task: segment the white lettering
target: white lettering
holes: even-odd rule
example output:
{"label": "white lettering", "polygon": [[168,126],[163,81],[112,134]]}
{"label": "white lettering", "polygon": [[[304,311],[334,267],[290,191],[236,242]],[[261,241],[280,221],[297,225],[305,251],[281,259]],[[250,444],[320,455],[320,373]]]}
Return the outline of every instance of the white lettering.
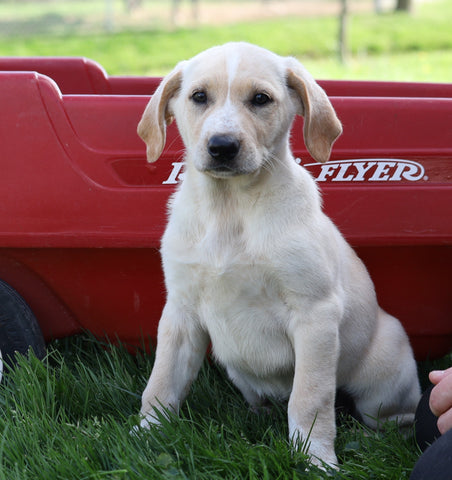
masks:
{"label": "white lettering", "polygon": [[357,169],[358,173],[356,177],[352,180],[355,181],[364,181],[365,179],[365,173],[371,169],[372,167],[376,165],[376,162],[368,162],[367,167],[364,167],[365,163],[357,162],[353,164]]}
{"label": "white lettering", "polygon": [[390,181],[401,181],[402,177],[401,178],[403,170],[405,169],[407,165],[404,163],[399,163],[397,166],[396,170],[392,176],[391,175]]}
{"label": "white lettering", "polygon": [[369,180],[370,181],[385,181],[389,179],[389,173],[388,173],[390,168],[395,166],[395,162],[378,162],[377,167],[373,175]]}
{"label": "white lettering", "polygon": [[[334,173],[338,166],[338,164],[330,163],[332,164],[326,164],[319,166],[321,167],[321,171],[317,178],[315,179],[318,181],[326,181],[327,177],[331,177]],[[314,165],[318,165],[316,164],[311,164]]]}
{"label": "white lettering", "polygon": [[[422,165],[413,163],[400,163],[393,177],[396,177],[397,174],[405,179],[409,181],[417,181],[424,177],[425,170]],[[393,180],[393,178],[390,179]]]}
{"label": "white lettering", "polygon": [[348,177],[345,177],[345,174],[350,166],[353,164],[351,163],[342,163],[339,170],[338,174],[331,180],[334,181],[351,181],[353,178],[353,174],[348,175]]}
{"label": "white lettering", "polygon": [[[357,159],[355,160],[348,160],[332,161],[325,164],[313,163],[304,165],[313,175],[318,182],[325,182],[329,180],[335,182],[361,182],[365,181],[378,182],[383,182],[388,181],[395,182],[404,180],[412,182],[418,181],[422,179],[428,180],[423,165],[414,161],[394,159]],[[184,162],[174,162],[172,170],[167,179],[161,183],[167,185],[174,185],[178,183],[182,180],[184,175],[183,170]],[[297,159],[295,161],[300,164],[301,160]]]}
{"label": "white lettering", "polygon": [[183,177],[183,173],[181,173],[181,172],[184,165],[184,162],[175,162],[173,163],[172,164],[173,168],[167,180],[163,181],[162,184],[177,184],[180,179],[181,181]]}

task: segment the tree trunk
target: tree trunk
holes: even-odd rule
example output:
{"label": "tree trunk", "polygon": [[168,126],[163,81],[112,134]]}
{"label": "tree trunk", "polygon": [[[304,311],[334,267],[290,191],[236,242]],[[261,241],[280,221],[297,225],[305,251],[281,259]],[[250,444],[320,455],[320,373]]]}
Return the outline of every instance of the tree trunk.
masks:
{"label": "tree trunk", "polygon": [[347,40],[348,8],[348,0],[340,0],[341,4],[341,9],[339,19],[339,25],[338,48],[339,58],[341,63],[346,63],[348,49],[347,44]]}
{"label": "tree trunk", "polygon": [[104,22],[105,28],[108,32],[112,32],[114,29],[114,9],[113,0],[105,0],[105,17]]}
{"label": "tree trunk", "polygon": [[396,5],[396,11],[401,11],[410,13],[411,12],[412,12],[413,5],[413,1],[411,0],[397,0]]}
{"label": "tree trunk", "polygon": [[383,12],[383,7],[382,2],[383,4],[382,0],[374,0],[374,7],[375,13],[380,14]]}

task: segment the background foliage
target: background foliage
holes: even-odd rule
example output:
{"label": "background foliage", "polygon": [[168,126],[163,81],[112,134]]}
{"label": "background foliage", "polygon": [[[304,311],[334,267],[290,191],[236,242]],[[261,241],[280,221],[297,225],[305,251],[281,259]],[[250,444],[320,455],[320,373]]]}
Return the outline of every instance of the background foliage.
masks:
{"label": "background foliage", "polygon": [[177,24],[170,22],[171,0],[142,0],[141,5],[131,12],[126,11],[123,1],[114,0],[112,30],[105,31],[106,0],[39,0],[24,2],[4,0],[0,4],[0,55],[86,56],[100,62],[110,74],[160,75],[168,72],[179,60],[188,58],[209,46],[234,40],[244,40],[259,44],[283,55],[295,55],[319,78],[357,78],[420,81],[452,81],[452,36],[449,31],[452,17],[452,3],[448,0],[417,1],[412,15],[393,11],[386,1],[384,13],[375,14],[371,0],[349,1],[348,44],[349,55],[346,65],[338,61],[338,21],[339,1],[333,0],[241,0],[200,0],[198,23],[192,20],[189,0],[181,3]]}

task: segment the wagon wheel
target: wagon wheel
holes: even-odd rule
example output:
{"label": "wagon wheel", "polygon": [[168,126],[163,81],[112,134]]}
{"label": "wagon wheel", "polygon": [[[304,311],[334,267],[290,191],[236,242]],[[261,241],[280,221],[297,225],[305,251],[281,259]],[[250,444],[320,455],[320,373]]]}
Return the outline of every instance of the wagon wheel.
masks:
{"label": "wagon wheel", "polygon": [[4,362],[11,365],[14,364],[15,353],[26,354],[30,347],[38,358],[43,358],[45,354],[45,344],[43,336],[38,323],[32,311],[23,298],[13,288],[0,279],[0,381],[4,367]]}

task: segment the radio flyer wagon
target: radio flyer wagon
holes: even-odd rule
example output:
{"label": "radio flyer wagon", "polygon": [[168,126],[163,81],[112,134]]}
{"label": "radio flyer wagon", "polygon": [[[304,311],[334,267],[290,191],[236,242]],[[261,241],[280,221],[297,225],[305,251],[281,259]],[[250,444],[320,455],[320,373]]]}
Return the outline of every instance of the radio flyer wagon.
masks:
{"label": "radio flyer wagon", "polygon": [[[145,146],[136,134],[137,123],[160,78],[109,77],[97,63],[83,58],[0,58],[0,350],[5,355],[32,345],[38,354],[44,350],[43,341],[87,331],[132,345],[141,345],[143,337],[155,337],[165,295],[158,245],[166,223],[166,202],[183,175],[183,147],[175,124],[169,128],[166,147],[159,161],[149,166],[145,161]],[[334,146],[331,161],[320,166],[306,152],[302,137],[301,118],[294,123],[293,152],[318,181],[323,194],[324,208],[366,264],[375,284],[381,306],[400,319],[409,334],[417,359],[438,357],[452,350],[452,84],[429,84],[344,81],[321,81],[344,125],[344,132]]]}

